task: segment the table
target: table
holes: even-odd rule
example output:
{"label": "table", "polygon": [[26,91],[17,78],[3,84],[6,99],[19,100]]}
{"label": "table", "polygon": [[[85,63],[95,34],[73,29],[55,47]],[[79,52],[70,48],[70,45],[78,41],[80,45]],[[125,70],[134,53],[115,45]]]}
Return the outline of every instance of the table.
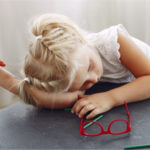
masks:
{"label": "table", "polygon": [[[150,144],[150,100],[146,100],[144,101],[128,104],[129,111],[131,116],[132,131],[129,133],[121,135],[103,135],[95,137],[88,137],[80,135],[80,119],[75,115],[67,111],[62,110],[38,109],[30,105],[27,105],[21,102],[19,102],[4,109],[0,110],[0,149],[58,149],[62,150],[80,149],[85,149],[114,150],[123,149],[123,147],[131,145],[144,144]],[[106,131],[108,125],[112,120],[120,118],[127,118],[126,112],[124,106],[114,108],[107,112],[103,113],[104,116],[100,121]],[[98,83],[86,92],[88,94],[105,91],[119,86],[122,84],[102,83]]]}

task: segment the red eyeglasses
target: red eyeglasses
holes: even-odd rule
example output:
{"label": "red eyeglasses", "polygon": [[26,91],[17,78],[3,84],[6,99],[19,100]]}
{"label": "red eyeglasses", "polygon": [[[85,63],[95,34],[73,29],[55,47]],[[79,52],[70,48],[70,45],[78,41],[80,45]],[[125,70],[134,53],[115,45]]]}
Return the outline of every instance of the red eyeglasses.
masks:
{"label": "red eyeglasses", "polygon": [[[116,119],[112,121],[111,122],[108,127],[107,131],[105,131],[103,127],[99,122],[95,121],[85,121],[84,123],[84,117],[82,117],[80,124],[80,134],[86,136],[98,136],[104,134],[110,134],[117,135],[124,134],[131,131],[131,122],[130,115],[127,104],[128,103],[124,102],[126,110],[128,116],[128,120],[130,121],[128,121],[125,119],[119,118],[121,119]],[[85,125],[89,123],[93,123],[99,126],[100,128],[99,132],[96,134],[90,134],[85,131],[84,128]],[[121,131],[113,132],[111,128],[114,123],[118,122],[119,121],[123,121],[126,126],[126,128]]]}

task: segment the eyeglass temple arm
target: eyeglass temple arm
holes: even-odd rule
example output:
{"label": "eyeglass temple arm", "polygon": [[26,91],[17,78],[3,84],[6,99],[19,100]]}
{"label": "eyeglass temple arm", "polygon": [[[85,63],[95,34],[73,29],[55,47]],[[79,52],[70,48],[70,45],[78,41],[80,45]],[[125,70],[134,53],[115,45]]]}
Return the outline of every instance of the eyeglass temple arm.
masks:
{"label": "eyeglass temple arm", "polygon": [[131,130],[131,119],[130,114],[128,108],[127,103],[128,102],[124,101],[126,110],[128,116],[129,122],[129,126]]}
{"label": "eyeglass temple arm", "polygon": [[80,133],[82,136],[84,131],[83,128],[83,121],[84,117],[82,117],[80,123]]}

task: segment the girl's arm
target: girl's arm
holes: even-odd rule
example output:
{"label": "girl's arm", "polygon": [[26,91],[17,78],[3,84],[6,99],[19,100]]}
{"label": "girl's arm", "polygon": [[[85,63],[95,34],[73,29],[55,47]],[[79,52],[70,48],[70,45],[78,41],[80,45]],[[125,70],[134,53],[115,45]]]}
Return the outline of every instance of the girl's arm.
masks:
{"label": "girl's arm", "polygon": [[19,80],[16,79],[12,74],[5,70],[0,67],[0,87],[2,87],[7,90],[17,95],[18,93],[18,86]]}
{"label": "girl's arm", "polygon": [[116,105],[120,105],[124,103],[124,99],[125,100],[128,102],[133,102],[146,99],[150,97],[150,58],[148,58],[132,40],[130,37],[120,32],[118,34],[118,41],[120,45],[120,53],[121,57],[120,59],[122,63],[123,64],[131,71],[136,78],[137,79],[121,87],[111,90],[110,92],[116,101]]}
{"label": "girl's arm", "polygon": [[72,105],[77,101],[79,97],[83,95],[85,93],[82,91],[76,91],[72,92],[58,93],[46,92],[42,90],[35,88],[37,87],[30,86],[29,88],[29,92],[33,98],[34,99],[35,99],[38,105],[43,107],[48,108],[54,109],[70,107]]}
{"label": "girl's arm", "polygon": [[116,88],[106,92],[101,93],[97,93],[89,96],[83,97],[76,103],[75,104],[72,109],[72,112],[77,114],[80,117],[84,116],[87,112],[91,111],[91,113],[87,116],[87,120],[97,115],[98,114],[105,112],[116,106],[118,106],[124,104],[124,101],[127,101],[128,103],[142,100],[149,98],[150,98],[150,58],[144,54],[141,50],[128,35],[124,34],[125,33],[118,32],[118,41],[120,45],[120,53],[121,57],[120,59],[123,65],[125,65],[133,74],[136,78],[135,80],[121,87]]}
{"label": "girl's arm", "polygon": [[[78,96],[83,94],[84,92],[79,91],[73,92],[59,93],[61,94],[47,92],[40,90],[32,86],[30,86],[29,89],[29,91],[31,95],[36,101],[39,105],[44,107],[51,108],[61,108],[68,107],[74,103],[78,100]],[[0,67],[0,86],[16,95],[18,95],[18,85],[20,81],[21,80],[18,80],[10,73],[4,69],[3,69]],[[0,63],[0,66],[3,66],[4,63]]]}

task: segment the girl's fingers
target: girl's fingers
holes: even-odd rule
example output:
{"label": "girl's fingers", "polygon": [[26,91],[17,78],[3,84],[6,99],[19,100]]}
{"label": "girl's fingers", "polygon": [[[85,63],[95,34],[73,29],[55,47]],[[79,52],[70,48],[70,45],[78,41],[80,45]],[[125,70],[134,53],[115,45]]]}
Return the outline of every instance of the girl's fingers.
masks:
{"label": "girl's fingers", "polygon": [[74,113],[78,114],[80,111],[88,102],[84,100],[81,100],[77,101],[74,105],[72,109],[72,113]]}
{"label": "girl's fingers", "polygon": [[98,108],[94,109],[86,118],[86,119],[90,119],[101,113],[103,113],[103,111],[102,111]]}
{"label": "girl's fingers", "polygon": [[4,67],[5,66],[7,65],[2,61],[0,59],[0,66]]}
{"label": "girl's fingers", "polygon": [[92,105],[94,104],[89,104],[85,106],[81,109],[81,110],[79,114],[79,116],[80,118],[84,116],[86,113],[94,109],[95,109],[96,106]]}

